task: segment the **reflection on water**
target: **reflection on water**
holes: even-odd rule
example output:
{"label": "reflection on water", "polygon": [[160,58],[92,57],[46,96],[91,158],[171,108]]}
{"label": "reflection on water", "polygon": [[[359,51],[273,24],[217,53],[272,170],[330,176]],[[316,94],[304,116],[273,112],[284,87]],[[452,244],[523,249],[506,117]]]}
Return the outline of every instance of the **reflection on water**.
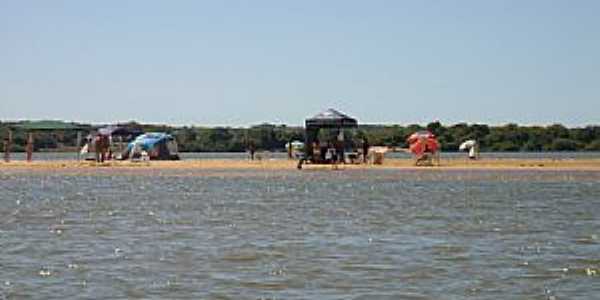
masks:
{"label": "reflection on water", "polygon": [[117,174],[106,170],[102,175],[49,173],[32,175],[21,171],[2,170],[0,174],[0,299],[44,298],[267,299],[463,299],[589,299],[600,293],[600,172],[509,171],[421,171],[369,170],[280,172],[174,170]]}

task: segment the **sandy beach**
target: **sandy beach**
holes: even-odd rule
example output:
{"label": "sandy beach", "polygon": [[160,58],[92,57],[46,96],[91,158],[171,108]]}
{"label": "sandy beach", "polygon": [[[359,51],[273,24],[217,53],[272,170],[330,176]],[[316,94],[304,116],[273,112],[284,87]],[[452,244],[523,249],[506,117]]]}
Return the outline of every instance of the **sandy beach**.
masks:
{"label": "sandy beach", "polygon": [[[100,168],[104,170],[145,169],[169,169],[226,170],[255,170],[259,171],[280,170],[292,170],[297,168],[297,161],[280,159],[254,161],[229,159],[204,159],[202,160],[163,161],[136,162],[126,161],[113,161],[102,163],[83,161],[79,162],[70,160],[58,161],[38,161],[28,162],[22,161],[0,162],[0,170],[38,170],[42,171],[63,170],[92,170]],[[304,169],[400,169],[437,170],[473,169],[486,170],[545,170],[600,171],[600,159],[565,159],[561,160],[549,159],[485,159],[474,161],[458,159],[441,160],[440,166],[415,166],[412,159],[386,159],[382,165],[364,164],[348,164],[335,166],[329,165],[304,165]]]}

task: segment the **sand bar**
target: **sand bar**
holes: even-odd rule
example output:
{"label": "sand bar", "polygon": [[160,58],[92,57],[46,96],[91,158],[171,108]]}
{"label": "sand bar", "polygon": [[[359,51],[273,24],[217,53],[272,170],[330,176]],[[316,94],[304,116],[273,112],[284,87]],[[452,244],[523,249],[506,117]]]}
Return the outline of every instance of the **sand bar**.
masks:
{"label": "sand bar", "polygon": [[[93,170],[99,168],[105,170],[147,169],[166,170],[186,169],[209,170],[255,170],[259,171],[280,170],[295,170],[297,166],[297,161],[293,160],[278,159],[255,161],[228,159],[204,159],[200,160],[166,161],[137,162],[125,161],[113,161],[102,163],[98,163],[86,161],[79,162],[70,160],[58,161],[38,161],[28,162],[22,161],[0,162],[0,170],[38,170],[42,171],[63,170]],[[340,165],[336,169],[403,169],[436,170],[473,169],[486,170],[545,170],[600,171],[600,159],[563,159],[559,160],[551,159],[484,159],[476,161],[471,161],[460,159],[442,159],[439,166],[423,167],[414,166],[414,161],[410,159],[386,159],[382,165],[362,164],[353,164]],[[336,167],[329,165],[305,165],[303,169],[333,169]]]}

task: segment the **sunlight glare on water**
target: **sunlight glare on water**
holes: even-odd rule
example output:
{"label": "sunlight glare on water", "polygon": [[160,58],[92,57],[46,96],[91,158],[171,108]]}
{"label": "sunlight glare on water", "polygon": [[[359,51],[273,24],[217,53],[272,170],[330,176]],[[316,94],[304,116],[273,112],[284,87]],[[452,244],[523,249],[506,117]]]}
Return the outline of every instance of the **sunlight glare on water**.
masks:
{"label": "sunlight glare on water", "polygon": [[177,170],[141,172],[35,173],[1,170],[0,175],[0,241],[0,299],[42,298],[267,299],[515,299],[587,299],[600,293],[600,175],[596,172],[554,171],[405,171],[395,170],[299,171],[276,171],[272,172]]}

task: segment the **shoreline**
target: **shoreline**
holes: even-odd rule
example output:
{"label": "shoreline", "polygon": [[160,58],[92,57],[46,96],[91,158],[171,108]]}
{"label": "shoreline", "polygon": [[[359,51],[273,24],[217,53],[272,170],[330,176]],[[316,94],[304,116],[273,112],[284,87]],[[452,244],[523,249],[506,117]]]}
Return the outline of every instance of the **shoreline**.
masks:
{"label": "shoreline", "polygon": [[[297,160],[275,159],[255,161],[235,159],[198,159],[196,160],[132,162],[128,161],[112,161],[101,163],[86,161],[61,160],[51,161],[38,161],[28,162],[24,161],[0,162],[0,172],[7,170],[39,171],[68,170],[112,170],[116,171],[136,169],[163,170],[250,170],[262,171],[297,170]],[[386,159],[382,165],[362,164],[352,164],[338,165],[337,170],[374,170],[378,169],[421,170],[441,171],[446,170],[508,170],[565,171],[600,171],[600,159],[485,159],[474,161],[470,161],[463,159],[442,159],[439,166],[414,166],[413,159]],[[336,169],[333,165],[309,165],[303,165],[303,170],[326,169]]]}

